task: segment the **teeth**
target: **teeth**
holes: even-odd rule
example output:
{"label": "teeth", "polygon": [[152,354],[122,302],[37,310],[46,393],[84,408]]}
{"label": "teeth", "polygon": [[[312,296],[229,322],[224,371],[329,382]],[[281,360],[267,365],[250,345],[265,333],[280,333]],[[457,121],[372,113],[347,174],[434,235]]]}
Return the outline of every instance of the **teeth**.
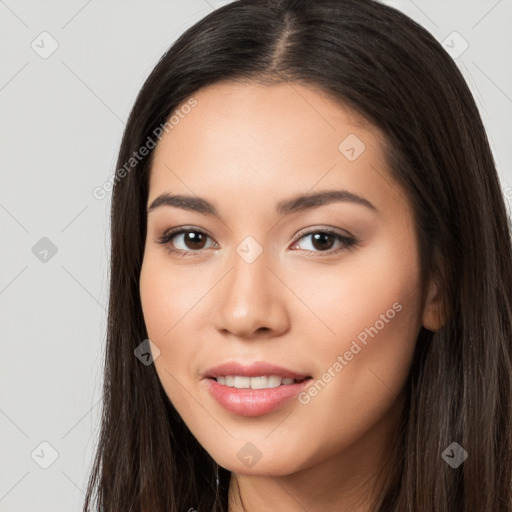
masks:
{"label": "teeth", "polygon": [[239,376],[220,376],[216,379],[218,383],[230,387],[234,387],[240,389],[261,389],[274,388],[283,385],[290,385],[296,382],[295,379],[289,378],[284,378],[274,375],[269,376],[259,376],[255,377]]}
{"label": "teeth", "polygon": [[251,386],[251,378],[249,377],[239,376],[235,376],[234,379],[234,386],[232,387],[241,388],[250,388]]}

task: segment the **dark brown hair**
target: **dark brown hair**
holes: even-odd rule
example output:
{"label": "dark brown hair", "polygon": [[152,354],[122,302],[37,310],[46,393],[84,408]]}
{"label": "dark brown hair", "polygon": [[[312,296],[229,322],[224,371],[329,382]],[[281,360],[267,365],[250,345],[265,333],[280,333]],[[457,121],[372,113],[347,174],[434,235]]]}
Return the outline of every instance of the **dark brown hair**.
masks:
{"label": "dark brown hair", "polygon": [[[406,402],[389,466],[385,469],[390,477],[374,510],[381,512],[512,512],[512,366],[512,256],[510,223],[489,143],[476,104],[457,66],[431,34],[399,11],[370,0],[240,0],[216,10],[187,30],[162,57],[140,91],[126,126],[118,158],[118,170],[139,150],[180,104],[204,86],[226,80],[252,80],[264,83],[297,82],[318,88],[354,110],[382,131],[386,139],[389,168],[411,200],[421,258],[423,284],[434,275],[439,286],[446,322],[436,333],[421,328],[406,388]],[[220,467],[218,493],[215,484],[216,464],[188,430],[165,393],[153,365],[145,366],[134,356],[134,350],[147,336],[139,296],[139,280],[145,240],[150,153],[117,178],[112,195],[110,293],[104,376],[103,413],[98,447],[83,509],[107,512],[182,512],[192,508],[201,512],[226,511],[230,472]],[[450,467],[440,455],[454,440],[468,452],[468,458],[457,468]]]}

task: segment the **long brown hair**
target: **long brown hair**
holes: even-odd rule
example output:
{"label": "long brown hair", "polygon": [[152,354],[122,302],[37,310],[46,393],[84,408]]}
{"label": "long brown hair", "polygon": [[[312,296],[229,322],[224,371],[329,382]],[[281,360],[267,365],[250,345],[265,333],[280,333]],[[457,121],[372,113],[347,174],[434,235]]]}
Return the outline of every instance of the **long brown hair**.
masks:
{"label": "long brown hair", "polygon": [[[187,429],[163,390],[153,365],[140,364],[133,351],[147,337],[139,295],[139,279],[146,233],[146,207],[152,152],[125,165],[168,119],[175,109],[202,87],[224,80],[258,80],[264,82],[299,82],[319,88],[351,108],[381,130],[386,137],[388,166],[411,200],[421,258],[423,284],[429,276],[436,276],[447,319],[436,333],[421,328],[406,388],[406,401],[389,468],[386,490],[374,507],[378,512],[512,512],[512,365],[512,256],[510,223],[491,150],[475,101],[455,63],[431,34],[399,11],[370,0],[239,0],[218,9],[187,30],[165,53],[142,87],[128,121],[120,149],[116,177],[112,196],[110,288],[101,431],[83,511],[140,512],[226,511],[230,472],[220,466],[218,489],[215,484],[217,465]],[[464,463],[454,469],[444,461],[441,453],[455,441],[469,454]]]}

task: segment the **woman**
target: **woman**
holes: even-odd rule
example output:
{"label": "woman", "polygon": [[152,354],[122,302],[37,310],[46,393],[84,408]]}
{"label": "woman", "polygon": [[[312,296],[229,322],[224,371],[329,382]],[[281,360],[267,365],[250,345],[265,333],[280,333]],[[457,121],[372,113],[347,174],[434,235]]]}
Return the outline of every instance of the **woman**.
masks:
{"label": "woman", "polygon": [[113,194],[111,284],[102,430],[83,511],[96,510],[184,511],[315,510],[512,512],[511,427],[512,254],[510,230],[496,169],[477,107],[456,65],[431,35],[400,12],[369,0],[240,0],[215,11],[185,32],[161,59],[145,83],[132,110],[121,145]]}

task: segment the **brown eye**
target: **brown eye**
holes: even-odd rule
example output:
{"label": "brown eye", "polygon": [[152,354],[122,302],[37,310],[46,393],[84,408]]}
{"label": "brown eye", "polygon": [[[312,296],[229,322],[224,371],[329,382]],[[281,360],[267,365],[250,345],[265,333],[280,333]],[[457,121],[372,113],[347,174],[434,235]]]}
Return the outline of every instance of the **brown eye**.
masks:
{"label": "brown eye", "polygon": [[334,235],[327,233],[316,233],[312,235],[312,245],[316,248],[320,250],[331,249],[334,244],[336,239]]}
{"label": "brown eye", "polygon": [[159,243],[166,246],[170,252],[182,253],[184,255],[187,253],[192,253],[203,250],[206,246],[207,241],[211,238],[205,233],[199,230],[181,228],[166,234],[159,239]]}
{"label": "brown eye", "polygon": [[[301,240],[306,239],[304,240],[310,239],[310,243],[302,247],[299,247],[307,252],[332,254],[348,249],[356,244],[356,240],[355,239],[330,230],[317,230],[315,231],[311,231],[302,235],[294,246],[299,246]],[[337,242],[339,248],[335,248]]]}
{"label": "brown eye", "polygon": [[186,247],[192,250],[198,250],[203,248],[207,237],[203,233],[197,232],[190,231],[183,233],[183,242]]}

